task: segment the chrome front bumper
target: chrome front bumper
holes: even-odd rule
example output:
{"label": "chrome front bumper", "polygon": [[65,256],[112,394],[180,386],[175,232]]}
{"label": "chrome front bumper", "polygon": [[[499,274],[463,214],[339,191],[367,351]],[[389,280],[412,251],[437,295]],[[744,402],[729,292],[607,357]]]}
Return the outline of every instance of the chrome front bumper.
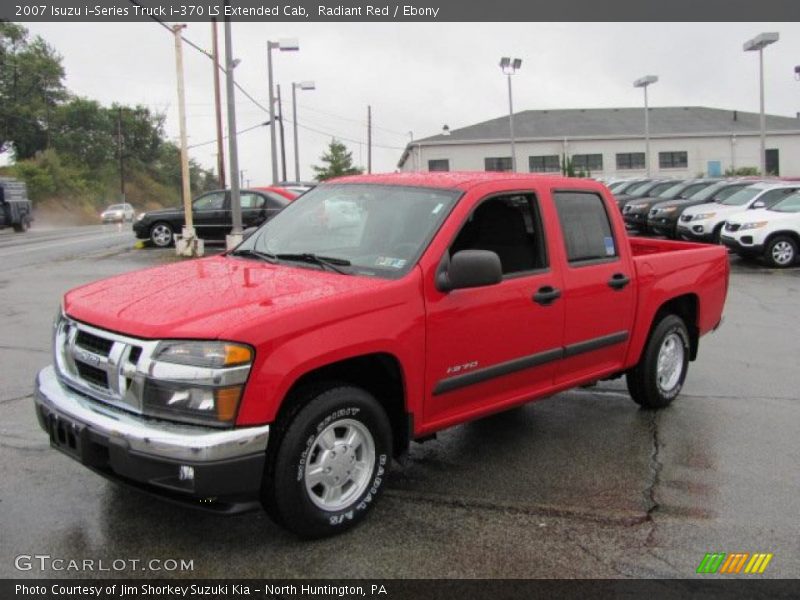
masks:
{"label": "chrome front bumper", "polygon": [[41,426],[50,436],[52,446],[104,476],[183,503],[202,503],[197,507],[216,511],[237,512],[244,502],[258,498],[263,472],[270,429],[269,425],[221,430],[202,426],[186,425],[140,416],[102,403],[75,392],[61,383],[53,366],[48,366],[36,376],[34,399],[37,417]]}
{"label": "chrome front bumper", "polygon": [[222,430],[208,427],[185,425],[140,416],[107,406],[79,394],[62,385],[58,379],[54,367],[50,366],[40,371],[36,379],[35,400],[37,407],[44,407],[50,412],[87,426],[93,431],[138,453],[175,461],[210,462],[235,458],[265,452],[269,436],[269,425]]}

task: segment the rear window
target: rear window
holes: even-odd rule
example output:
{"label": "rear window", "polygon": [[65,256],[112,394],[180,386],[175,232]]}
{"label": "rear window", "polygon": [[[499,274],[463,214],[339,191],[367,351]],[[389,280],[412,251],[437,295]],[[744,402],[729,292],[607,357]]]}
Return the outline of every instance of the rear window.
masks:
{"label": "rear window", "polygon": [[555,192],[554,199],[564,237],[567,256],[569,263],[580,263],[588,261],[608,260],[617,257],[617,248],[612,232],[610,221],[602,198],[597,194],[589,192],[574,192]]}

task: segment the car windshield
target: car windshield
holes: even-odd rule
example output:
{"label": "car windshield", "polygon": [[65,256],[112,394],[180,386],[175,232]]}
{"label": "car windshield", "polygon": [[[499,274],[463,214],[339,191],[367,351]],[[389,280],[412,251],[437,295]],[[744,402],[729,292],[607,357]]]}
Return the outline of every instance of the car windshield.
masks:
{"label": "car windshield", "polygon": [[238,246],[234,253],[318,268],[336,264],[336,270],[344,273],[388,278],[399,278],[413,266],[462,193],[450,190],[367,184],[331,184],[317,187],[297,199]]}
{"label": "car windshield", "polygon": [[668,199],[674,199],[680,195],[688,186],[682,182],[677,184],[676,184],[669,187],[665,190],[661,191],[658,195],[659,198]]}
{"label": "car windshield", "polygon": [[115,205],[113,205],[109,206],[107,210],[111,211],[114,210],[116,211],[125,209],[125,205],[119,204]]}
{"label": "car windshield", "polygon": [[708,187],[701,189],[692,195],[687,199],[694,201],[702,201],[710,199],[713,196],[721,189],[728,185],[726,182],[719,182]]}
{"label": "car windshield", "polygon": [[647,181],[634,186],[626,190],[625,193],[634,196],[642,194],[653,186],[653,182]]}
{"label": "car windshield", "polygon": [[795,213],[800,212],[800,193],[794,193],[776,204],[767,210],[786,213]]}
{"label": "car windshield", "polygon": [[748,203],[755,197],[764,192],[763,188],[748,187],[739,190],[729,196],[728,197],[718,201],[720,204],[728,206],[742,206]]}

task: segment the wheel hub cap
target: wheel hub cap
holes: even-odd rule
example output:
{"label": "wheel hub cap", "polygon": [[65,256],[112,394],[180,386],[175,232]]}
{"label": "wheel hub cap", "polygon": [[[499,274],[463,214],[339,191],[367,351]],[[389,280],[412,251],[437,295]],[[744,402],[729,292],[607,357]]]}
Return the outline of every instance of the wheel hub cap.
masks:
{"label": "wheel hub cap", "polygon": [[791,261],[793,257],[793,249],[789,243],[781,241],[774,245],[772,249],[772,256],[776,263],[783,265]]}
{"label": "wheel hub cap", "polygon": [[342,419],[329,424],[312,442],[304,477],[306,489],[312,502],[317,506],[327,511],[333,511],[345,508],[358,498],[369,484],[375,460],[375,450],[374,441],[368,429],[360,422],[350,419]]}
{"label": "wheel hub cap", "polygon": [[684,347],[681,337],[676,333],[671,333],[663,340],[657,359],[657,382],[660,389],[664,392],[670,392],[678,385],[683,371],[684,353]]}

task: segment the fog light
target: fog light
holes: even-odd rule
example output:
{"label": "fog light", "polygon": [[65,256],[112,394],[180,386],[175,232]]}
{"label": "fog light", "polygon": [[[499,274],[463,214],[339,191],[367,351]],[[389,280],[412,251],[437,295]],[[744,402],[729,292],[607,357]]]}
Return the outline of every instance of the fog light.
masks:
{"label": "fog light", "polygon": [[695,233],[700,233],[700,234],[704,232],[704,227],[701,225],[696,225],[692,228]]}
{"label": "fog light", "polygon": [[179,477],[178,477],[180,481],[194,481],[194,469],[192,466],[182,465],[179,468]]}

